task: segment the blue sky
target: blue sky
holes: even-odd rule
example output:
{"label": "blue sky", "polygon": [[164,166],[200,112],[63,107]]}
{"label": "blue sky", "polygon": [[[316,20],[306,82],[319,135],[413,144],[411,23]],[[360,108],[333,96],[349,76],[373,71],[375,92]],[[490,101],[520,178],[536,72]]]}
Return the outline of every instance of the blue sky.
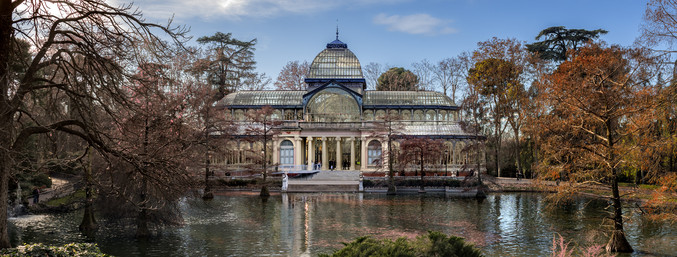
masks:
{"label": "blue sky", "polygon": [[337,0],[331,1],[309,0],[206,0],[196,1],[174,0],[144,0],[135,2],[149,21],[164,22],[174,14],[174,23],[189,26],[193,37],[192,45],[199,36],[212,35],[216,32],[233,33],[234,37],[243,40],[258,39],[255,55],[258,72],[264,72],[274,80],[282,67],[289,61],[298,60],[311,62],[315,55],[325,48],[326,43],[334,40],[337,18],[341,39],[356,54],[363,66],[371,62],[410,68],[412,63],[425,59],[436,61],[475,49],[477,42],[484,41],[492,37],[513,38],[530,43],[542,29],[552,26],[564,26],[570,28],[596,29],[601,28],[610,31],[601,38],[611,44],[631,46],[638,34],[647,0],[528,0]]}

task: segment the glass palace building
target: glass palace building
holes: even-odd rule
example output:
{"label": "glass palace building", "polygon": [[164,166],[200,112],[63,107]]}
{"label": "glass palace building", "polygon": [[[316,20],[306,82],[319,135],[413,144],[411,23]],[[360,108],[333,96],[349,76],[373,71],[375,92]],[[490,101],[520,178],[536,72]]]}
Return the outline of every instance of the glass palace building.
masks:
{"label": "glass palace building", "polygon": [[[269,105],[274,109],[271,119],[279,121],[275,128],[276,132],[268,147],[268,161],[272,166],[308,170],[357,170],[373,172],[387,172],[388,129],[400,138],[413,137],[427,137],[444,140],[446,146],[445,157],[437,163],[428,163],[429,169],[454,173],[465,168],[474,169],[474,150],[466,150],[475,139],[474,135],[463,130],[459,121],[459,107],[447,96],[439,92],[425,91],[381,91],[367,90],[360,63],[354,53],[338,38],[329,44],[314,59],[305,80],[307,90],[277,90],[241,91],[229,94],[217,103],[217,107],[223,108],[243,127],[248,123],[248,113]],[[232,143],[235,150],[216,162],[231,166],[252,164],[256,159],[252,156],[261,155],[261,142],[248,141],[245,129],[239,129],[240,133]],[[395,139],[392,149],[397,149],[398,143]]]}

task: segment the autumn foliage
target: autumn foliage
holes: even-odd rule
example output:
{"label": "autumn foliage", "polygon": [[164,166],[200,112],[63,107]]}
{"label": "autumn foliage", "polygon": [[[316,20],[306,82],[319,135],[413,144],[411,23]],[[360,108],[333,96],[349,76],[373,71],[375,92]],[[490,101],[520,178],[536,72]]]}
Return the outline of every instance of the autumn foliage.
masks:
{"label": "autumn foliage", "polygon": [[[653,63],[641,49],[625,49],[617,46],[607,47],[597,44],[589,44],[573,54],[569,60],[564,62],[549,76],[539,89],[540,94],[537,100],[541,105],[540,114],[532,121],[538,125],[543,157],[540,168],[541,174],[552,179],[563,180],[580,183],[600,183],[609,185],[612,193],[614,230],[606,250],[623,252],[632,251],[623,234],[623,219],[621,198],[618,185],[620,172],[632,148],[626,144],[633,141],[633,136],[646,128],[651,117],[652,101],[656,91],[652,83],[648,83],[651,73],[646,72]],[[577,187],[567,187],[568,191]]]}

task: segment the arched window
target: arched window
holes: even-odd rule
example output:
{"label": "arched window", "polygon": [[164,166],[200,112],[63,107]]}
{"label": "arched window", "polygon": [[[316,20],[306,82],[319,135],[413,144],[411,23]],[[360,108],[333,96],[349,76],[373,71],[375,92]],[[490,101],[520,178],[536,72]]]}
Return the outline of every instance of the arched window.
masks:
{"label": "arched window", "polygon": [[310,116],[311,121],[330,122],[346,122],[358,120],[360,115],[360,109],[356,100],[345,90],[337,88],[327,88],[315,94],[309,101],[306,107],[306,111]]}
{"label": "arched window", "polygon": [[428,110],[426,113],[426,115],[425,120],[428,121],[435,121],[436,115],[435,111],[433,110]]}
{"label": "arched window", "polygon": [[271,120],[278,120],[282,119],[282,114],[281,110],[277,109],[276,110],[275,109],[271,115]]}
{"label": "arched window", "polygon": [[396,119],[399,115],[398,111],[396,110],[389,110],[388,112],[390,117],[389,117],[392,121],[392,119]]}
{"label": "arched window", "polygon": [[283,165],[293,165],[294,163],[294,147],[291,141],[287,140],[284,140],[280,145],[280,164]]}
{"label": "arched window", "polygon": [[441,110],[440,112],[439,110],[438,120],[443,121],[447,121],[449,120],[447,116],[447,111],[445,110]]}
{"label": "arched window", "polygon": [[381,162],[382,152],[381,143],[377,140],[373,140],[369,142],[368,147],[368,165],[371,166],[381,166],[382,160]]}
{"label": "arched window", "polygon": [[284,112],[284,120],[295,120],[295,113],[294,109],[285,109]]}
{"label": "arched window", "polygon": [[411,114],[412,115],[410,110],[402,110],[401,113],[401,119],[404,120],[412,120]]}
{"label": "arched window", "polygon": [[416,110],[415,109],[413,117],[414,116],[413,120],[420,121],[424,120],[424,118],[423,111],[421,110]]}
{"label": "arched window", "polygon": [[385,110],[377,110],[375,114],[375,120],[384,120],[384,119],[386,115],[386,114]]}
{"label": "arched window", "polygon": [[244,121],[246,117],[245,116],[244,111],[240,109],[236,110],[235,111],[235,118],[239,121]]}
{"label": "arched window", "polygon": [[368,110],[364,111],[364,120],[370,120],[368,121],[374,120],[374,115],[372,110]]}

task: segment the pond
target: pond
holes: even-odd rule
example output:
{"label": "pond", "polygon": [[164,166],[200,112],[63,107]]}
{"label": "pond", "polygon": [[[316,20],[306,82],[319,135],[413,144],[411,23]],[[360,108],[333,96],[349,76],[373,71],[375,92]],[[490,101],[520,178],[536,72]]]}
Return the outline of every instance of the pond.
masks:
{"label": "pond", "polygon": [[[543,194],[527,193],[509,193],[491,194],[483,200],[455,198],[436,194],[386,196],[381,194],[277,194],[264,201],[256,194],[234,192],[216,196],[214,200],[205,202],[200,199],[185,199],[181,204],[185,222],[184,226],[164,228],[161,234],[147,241],[133,240],[134,228],[107,225],[98,231],[96,240],[103,252],[117,256],[314,256],[320,253],[328,253],[359,236],[370,235],[379,238],[413,237],[432,230],[463,237],[480,247],[486,256],[549,256],[554,234],[558,234],[583,246],[604,244],[607,238],[604,234],[608,224],[603,217],[608,216],[607,201],[582,198],[565,207],[548,208]],[[44,215],[30,215],[10,219],[10,234],[13,245],[40,242],[50,244],[87,241],[76,230],[82,216],[81,212]],[[677,228],[671,224],[646,220],[637,214],[628,214],[626,229],[628,240],[637,252],[628,256],[677,256]]]}

